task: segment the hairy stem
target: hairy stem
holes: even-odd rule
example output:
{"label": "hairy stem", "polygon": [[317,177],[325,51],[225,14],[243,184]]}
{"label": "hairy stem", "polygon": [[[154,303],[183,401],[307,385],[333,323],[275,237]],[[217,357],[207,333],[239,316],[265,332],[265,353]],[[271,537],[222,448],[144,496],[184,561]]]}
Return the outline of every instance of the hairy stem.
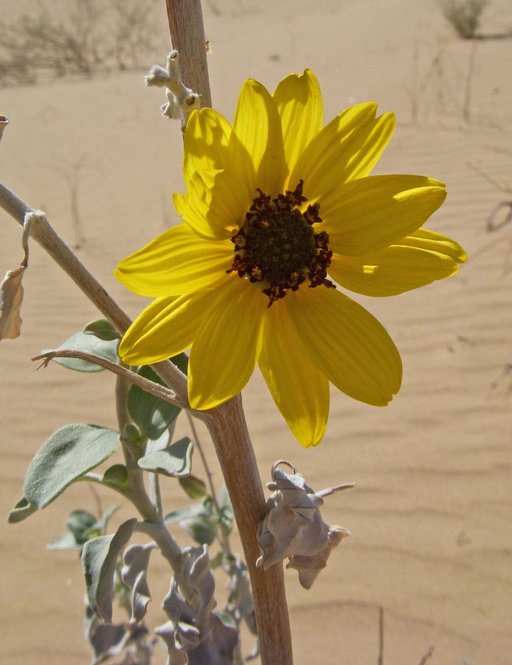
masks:
{"label": "hairy stem", "polygon": [[211,97],[206,56],[206,47],[201,4],[200,0],[166,0],[167,12],[172,44],[173,48],[179,52],[181,76],[184,84],[200,95],[202,107],[211,107]]}

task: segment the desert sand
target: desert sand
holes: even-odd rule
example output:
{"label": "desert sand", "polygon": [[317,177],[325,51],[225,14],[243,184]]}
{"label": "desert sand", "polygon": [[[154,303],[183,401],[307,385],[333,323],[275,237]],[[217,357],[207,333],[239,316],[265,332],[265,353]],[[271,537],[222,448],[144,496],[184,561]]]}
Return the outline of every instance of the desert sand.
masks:
{"label": "desert sand", "polygon": [[[440,13],[435,0],[264,0],[218,0],[204,3],[206,33],[213,46],[209,59],[214,104],[231,119],[241,81],[252,75],[272,89],[283,75],[312,67],[324,91],[326,120],[352,102],[376,100],[382,112],[396,111],[397,133],[378,166],[377,173],[419,173],[446,181],[449,197],[428,227],[457,238],[471,257],[458,276],[399,297],[380,299],[356,298],[384,323],[400,349],[404,364],[403,389],[387,409],[367,407],[333,390],[330,422],[324,442],[316,449],[302,449],[288,431],[257,373],[243,394],[260,470],[266,482],[274,459],[290,459],[315,489],[353,480],[357,488],[328,498],[324,513],[328,521],[349,528],[354,534],[340,545],[310,591],[301,588],[293,571],[286,572],[297,665],[327,664],[377,665],[379,649],[379,607],[384,615],[384,664],[398,665],[512,665],[512,372],[506,372],[512,361],[512,225],[488,233],[487,216],[500,201],[512,199],[512,124],[512,40],[499,37],[512,27],[512,8],[508,0],[492,0],[484,15],[480,33],[488,38],[467,42],[459,40]],[[111,276],[117,261],[178,220],[169,195],[182,190],[180,133],[178,124],[160,116],[161,91],[144,89],[141,71],[0,90],[0,112],[11,119],[0,146],[1,180],[32,206],[44,209],[55,228],[71,245],[74,241],[69,176],[79,173],[78,204],[85,235],[79,256],[132,317],[145,305]],[[96,510],[96,499],[85,485],[72,486],[53,504],[19,525],[6,525],[7,514],[21,496],[24,471],[41,443],[66,422],[91,422],[115,427],[111,375],[82,375],[54,365],[40,371],[30,359],[42,349],[55,347],[99,314],[38,246],[33,244],[26,278],[22,336],[0,343],[1,483],[0,585],[3,622],[0,661],[14,665],[87,664],[90,652],[82,637],[83,587],[79,563],[74,552],[47,552],[45,546],[63,533],[66,516],[74,507]],[[21,259],[19,227],[1,211],[0,272],[4,273]],[[167,569],[155,556],[150,581],[154,594],[152,618],[163,623],[159,602],[168,585]],[[164,487],[168,511],[188,502],[171,480]],[[162,52],[154,53],[154,61],[163,61],[166,52],[165,11],[161,0]],[[6,15],[18,3],[1,0],[0,15]],[[104,492],[100,497],[104,508],[118,500]],[[132,516],[126,505],[117,514],[120,521]],[[186,418],[181,418],[179,432],[190,433]],[[204,475],[197,461],[195,473]]]}

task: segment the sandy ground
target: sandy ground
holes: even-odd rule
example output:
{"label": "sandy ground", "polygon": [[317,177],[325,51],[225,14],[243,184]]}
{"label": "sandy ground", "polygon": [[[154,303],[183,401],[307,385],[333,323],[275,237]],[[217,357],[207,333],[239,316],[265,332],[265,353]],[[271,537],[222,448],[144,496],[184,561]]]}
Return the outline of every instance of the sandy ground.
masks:
{"label": "sandy ground", "polygon": [[[341,0],[291,1],[218,0],[205,3],[206,33],[214,48],[209,60],[214,101],[231,118],[239,86],[245,77],[254,76],[272,88],[283,75],[310,66],[318,75],[325,95],[326,119],[351,102],[372,100],[397,113],[399,125],[378,171],[427,174],[446,181],[450,196],[429,227],[459,239],[472,258],[458,277],[400,297],[363,302],[385,324],[401,350],[405,368],[403,390],[388,409],[372,409],[334,392],[328,435],[318,449],[303,450],[291,437],[257,375],[245,391],[245,403],[261,472],[266,478],[276,457],[291,459],[315,488],[355,480],[357,488],[329,499],[325,511],[327,520],[350,528],[354,536],[343,542],[309,593],[299,587],[294,572],[287,575],[297,665],[321,663],[377,664],[379,608],[384,612],[384,663],[398,665],[512,665],[512,521],[511,374],[504,371],[512,359],[512,238],[510,225],[488,234],[485,222],[494,205],[512,197],[489,180],[512,188],[512,122],[511,40],[498,37],[512,26],[512,9],[506,0],[491,1],[481,29],[488,38],[469,43],[458,40],[440,15],[435,0]],[[43,208],[59,233],[73,244],[70,177],[79,173],[78,204],[87,239],[79,255],[132,316],[144,303],[117,284],[111,274],[116,261],[176,221],[169,193],[181,190],[181,140],[178,125],[159,116],[160,92],[144,89],[140,74],[128,74],[0,91],[0,111],[12,120],[0,148],[1,179],[33,206]],[[62,533],[66,516],[75,506],[95,510],[95,499],[85,485],[73,486],[52,506],[17,526],[7,526],[5,516],[22,494],[23,473],[36,449],[53,431],[67,422],[93,422],[114,427],[111,376],[84,376],[53,366],[38,372],[30,359],[43,348],[55,347],[98,314],[37,245],[33,247],[26,282],[23,335],[0,345],[1,500],[0,582],[3,623],[0,661],[10,665],[87,663],[88,649],[81,636],[83,590],[78,560],[72,552],[47,552],[44,546]],[[21,259],[18,227],[1,212],[0,266],[3,273]],[[156,589],[153,616],[162,623],[157,601],[168,585],[167,570],[155,557],[150,583]],[[164,487],[168,510],[187,502],[171,481]],[[126,506],[119,513],[120,520],[131,516]],[[116,500],[104,494],[103,508]],[[1,11],[16,3],[2,0]],[[179,431],[189,431],[184,419]]]}

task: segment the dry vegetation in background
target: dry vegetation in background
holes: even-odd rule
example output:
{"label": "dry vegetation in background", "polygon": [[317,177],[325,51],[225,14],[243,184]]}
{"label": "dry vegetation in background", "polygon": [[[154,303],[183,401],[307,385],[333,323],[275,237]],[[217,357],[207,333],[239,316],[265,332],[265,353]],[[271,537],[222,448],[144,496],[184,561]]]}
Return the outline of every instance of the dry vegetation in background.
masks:
{"label": "dry vegetation in background", "polygon": [[73,75],[91,76],[96,73],[134,69],[143,66],[144,56],[160,48],[155,10],[156,4],[150,0],[70,0],[63,15],[55,12],[48,0],[36,4],[33,12],[23,14],[15,20],[0,19],[0,86],[35,84],[42,80]]}

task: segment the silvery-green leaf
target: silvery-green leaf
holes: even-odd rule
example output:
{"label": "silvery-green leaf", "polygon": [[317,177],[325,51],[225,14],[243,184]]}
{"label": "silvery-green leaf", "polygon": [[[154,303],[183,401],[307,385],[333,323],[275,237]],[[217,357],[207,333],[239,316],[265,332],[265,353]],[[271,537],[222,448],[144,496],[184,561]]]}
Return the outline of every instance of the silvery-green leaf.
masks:
{"label": "silvery-green leaf", "polygon": [[12,524],[18,523],[22,521],[31,515],[38,510],[38,506],[31,503],[23,496],[15,505],[9,514],[8,518],[8,522]]}
{"label": "silvery-green leaf", "polygon": [[[172,424],[180,413],[180,408],[155,396],[144,391],[133,383],[128,390],[127,404],[130,417],[147,439],[158,439]],[[139,375],[156,383],[162,385],[162,381],[149,366],[141,366],[138,371]]]}
{"label": "silvery-green leaf", "polygon": [[199,515],[205,514],[205,509],[203,503],[197,503],[180,510],[177,510],[170,513],[163,519],[166,524],[178,523],[177,522],[195,517]]}
{"label": "silvery-green leaf", "polygon": [[73,482],[80,479],[86,472],[100,464],[108,458],[117,450],[119,443],[119,434],[112,430],[94,425],[82,424],[74,424],[65,426],[57,431],[46,441],[33,458],[25,475],[24,488],[24,495],[27,501],[35,505],[39,508],[43,508],[56,498],[63,490]]}
{"label": "silvery-green leaf", "polygon": [[100,339],[106,341],[111,341],[120,339],[121,336],[118,330],[107,320],[102,319],[88,323],[82,331],[86,334],[91,334]]}
{"label": "silvery-green leaf", "polygon": [[[89,540],[88,536],[91,530],[97,524],[97,518],[90,512],[83,510],[74,510],[69,514],[66,524],[68,529],[74,537],[77,543],[82,544]],[[100,535],[99,533],[95,535]]]}
{"label": "silvery-green leaf", "polygon": [[61,537],[47,546],[48,549],[82,549],[83,545],[89,540],[105,534],[108,522],[112,516],[119,508],[119,506],[112,506],[103,513],[99,519],[90,512],[82,510],[78,510],[72,511],[68,517],[66,524],[68,532]]}
{"label": "silvery-green leaf", "polygon": [[114,535],[100,536],[88,541],[84,546],[82,554],[82,566],[86,584],[87,593],[90,605],[104,621],[111,623],[112,615],[113,584],[116,564],[122,550],[130,538],[137,520],[132,518],[122,524]]}
{"label": "silvery-green leaf", "polygon": [[191,469],[191,464],[193,448],[193,443],[187,436],[161,450],[151,452],[138,460],[138,466],[145,470],[160,473],[172,477],[176,477],[189,476]]}
{"label": "silvery-green leaf", "polygon": [[214,541],[217,535],[218,521],[215,517],[207,515],[201,515],[194,518],[183,520],[180,525],[199,545],[211,545]]}
{"label": "silvery-green leaf", "polygon": [[[60,349],[78,350],[102,357],[114,363],[118,362],[117,348],[119,339],[109,340],[100,339],[94,335],[83,332],[77,332],[57,348]],[[52,361],[67,368],[83,372],[97,372],[105,370],[101,366],[91,362],[75,358],[63,358],[55,357]]]}

